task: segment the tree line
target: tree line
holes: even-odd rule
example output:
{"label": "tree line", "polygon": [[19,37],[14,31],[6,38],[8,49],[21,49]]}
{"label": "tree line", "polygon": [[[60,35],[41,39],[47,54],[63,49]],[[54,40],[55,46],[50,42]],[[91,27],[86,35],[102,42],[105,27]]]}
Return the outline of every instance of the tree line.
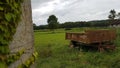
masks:
{"label": "tree line", "polygon": [[[94,21],[83,21],[71,22],[59,23],[56,28],[71,28],[84,27],[105,27],[109,26],[109,20],[98,20]],[[35,30],[44,29],[50,29],[49,25],[42,25],[36,26],[34,23],[34,28]],[[52,27],[52,29],[53,29],[53,28]]]}
{"label": "tree line", "polygon": [[114,10],[110,10],[108,17],[109,18],[105,20],[101,20],[89,21],[83,21],[69,22],[60,23],[58,22],[58,18],[54,15],[50,15],[48,19],[47,18],[47,23],[49,24],[45,25],[41,25],[37,26],[36,24],[33,24],[34,28],[34,30],[45,29],[49,29],[53,30],[59,28],[67,28],[65,29],[70,28],[83,27],[107,27],[111,25],[111,23],[112,23],[116,20],[120,20],[120,11],[119,13],[115,13],[117,12],[113,9]]}

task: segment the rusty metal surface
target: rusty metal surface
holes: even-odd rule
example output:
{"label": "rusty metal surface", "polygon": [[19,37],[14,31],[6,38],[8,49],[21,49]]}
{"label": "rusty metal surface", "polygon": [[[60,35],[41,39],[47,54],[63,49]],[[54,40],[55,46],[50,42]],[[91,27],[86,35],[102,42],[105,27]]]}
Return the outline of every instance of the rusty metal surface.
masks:
{"label": "rusty metal surface", "polygon": [[66,33],[66,38],[67,40],[71,40],[80,42],[88,44],[93,43],[99,43],[109,41],[115,40],[116,36],[116,30],[111,30],[105,29],[107,30],[86,30],[85,33]]}

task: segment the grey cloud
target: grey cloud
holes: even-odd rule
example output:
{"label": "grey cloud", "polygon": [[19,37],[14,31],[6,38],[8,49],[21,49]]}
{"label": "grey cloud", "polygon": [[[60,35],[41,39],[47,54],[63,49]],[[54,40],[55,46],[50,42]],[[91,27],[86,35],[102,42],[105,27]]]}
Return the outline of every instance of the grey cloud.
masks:
{"label": "grey cloud", "polygon": [[[57,3],[58,2],[54,2],[52,5],[52,7],[48,7],[51,5],[47,4],[56,0],[33,0],[32,0],[32,4],[33,10],[34,11],[34,9],[38,10],[41,8],[43,8],[47,6],[48,8],[47,10],[50,12],[43,13],[42,13],[39,11],[37,12],[33,12],[33,21],[38,24],[47,24],[47,22],[46,22],[48,17],[50,16],[48,15],[55,14],[58,18],[59,22],[63,22],[62,23],[66,21],[85,21],[94,20],[103,19],[107,19],[107,15],[108,15],[110,10],[113,9],[114,9],[118,12],[120,12],[120,7],[119,9],[120,3],[119,5],[120,0],[58,0],[56,1],[61,1]],[[52,9],[52,10],[49,9],[53,8]],[[42,11],[44,12],[44,10]]]}
{"label": "grey cloud", "polygon": [[53,0],[31,0],[32,4],[32,9],[38,8],[41,4],[52,1]]}

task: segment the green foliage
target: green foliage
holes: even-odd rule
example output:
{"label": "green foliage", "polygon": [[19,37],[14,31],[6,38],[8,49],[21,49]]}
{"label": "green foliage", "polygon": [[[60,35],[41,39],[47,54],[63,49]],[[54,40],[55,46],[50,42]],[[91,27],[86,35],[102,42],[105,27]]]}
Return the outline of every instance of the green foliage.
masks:
{"label": "green foliage", "polygon": [[0,68],[7,68],[5,62],[0,62]]}
{"label": "green foliage", "polygon": [[[20,3],[21,0],[20,1],[14,0],[10,1],[12,0],[3,0],[5,1],[0,1],[0,46],[7,46],[12,39],[13,34],[14,35],[18,22],[20,19],[20,18],[21,10],[20,12],[21,6],[21,1]],[[3,54],[9,53],[7,52]],[[3,48],[1,49],[6,49],[4,48]],[[6,50],[8,50],[7,48]],[[2,51],[1,52],[2,54]]]}
{"label": "green foliage", "polygon": [[0,46],[0,53],[2,54],[6,54],[7,53],[8,55],[9,51],[9,47],[7,46]]}
{"label": "green foliage", "polygon": [[30,65],[33,64],[34,64],[35,60],[36,58],[37,60],[37,54],[38,56],[37,52],[34,52],[33,55],[22,64],[17,67],[18,68],[30,68]]}
{"label": "green foliage", "polygon": [[[10,41],[11,41],[14,34],[16,30],[16,28],[20,20],[21,16],[20,17],[21,11],[21,3],[24,1],[22,0],[1,0],[0,3],[0,56],[5,56],[9,54],[9,46],[8,46]],[[1,57],[0,58],[0,63],[2,59],[2,63],[3,61],[5,65],[7,63],[6,59],[7,60],[6,56],[5,58]],[[12,59],[8,59],[9,61],[14,61]],[[1,68],[6,68],[4,67],[0,67]],[[9,58],[11,58],[10,56]],[[15,56],[14,58],[16,58]]]}
{"label": "green foliage", "polygon": [[109,13],[110,13],[108,16],[109,19],[112,20],[118,19],[119,21],[120,17],[120,12],[116,13],[116,12],[113,8],[112,11],[111,9]]}
{"label": "green foliage", "polygon": [[116,11],[113,9],[114,10],[110,10],[110,15],[107,17],[111,20],[114,20],[116,16]]}
{"label": "green foliage", "polygon": [[48,23],[48,25],[49,29],[53,30],[57,28],[58,28],[58,24],[59,24],[57,20],[58,20],[55,15],[50,15],[47,21]]}
{"label": "green foliage", "polygon": [[5,18],[8,22],[11,21],[12,21],[12,14],[11,13],[7,13],[6,15],[5,13]]}
{"label": "green foliage", "polygon": [[[58,24],[59,28],[64,28],[68,29],[71,28],[75,28],[88,27],[108,27],[110,24],[109,20],[97,20],[93,21],[82,21],[70,22],[66,22]],[[48,26],[50,25],[40,25],[38,26],[34,26],[34,30],[44,29],[48,29]],[[113,20],[113,22],[114,22],[114,21]]]}
{"label": "green foliage", "polygon": [[4,10],[3,7],[0,6],[0,11],[3,11]]}
{"label": "green foliage", "polygon": [[35,59],[38,57],[38,53],[36,52],[34,52],[33,55]]}
{"label": "green foliage", "polygon": [[19,59],[24,52],[25,50],[23,48],[21,51],[20,49],[17,53],[10,55],[9,56],[7,60],[7,65],[9,65]]}
{"label": "green foliage", "polygon": [[117,15],[117,16],[120,21],[120,11]]}

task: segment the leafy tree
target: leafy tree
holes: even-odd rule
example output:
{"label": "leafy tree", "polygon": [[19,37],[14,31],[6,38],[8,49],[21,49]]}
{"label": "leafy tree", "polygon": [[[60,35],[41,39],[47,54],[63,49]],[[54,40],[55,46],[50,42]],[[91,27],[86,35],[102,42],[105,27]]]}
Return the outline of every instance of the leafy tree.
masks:
{"label": "leafy tree", "polygon": [[120,11],[117,15],[118,19],[120,19]]}
{"label": "leafy tree", "polygon": [[33,23],[33,29],[35,30],[37,27],[35,23]]}
{"label": "leafy tree", "polygon": [[36,25],[34,22],[33,24],[34,28]]}
{"label": "leafy tree", "polygon": [[33,24],[33,29],[35,30],[39,30],[41,28],[34,23]]}
{"label": "leafy tree", "polygon": [[110,15],[107,17],[111,20],[114,20],[116,16],[116,11],[114,9],[110,11]]}
{"label": "leafy tree", "polygon": [[54,15],[50,15],[48,19],[47,20],[48,25],[49,29],[53,30],[54,32],[54,29],[57,29],[59,24],[57,17]]}

